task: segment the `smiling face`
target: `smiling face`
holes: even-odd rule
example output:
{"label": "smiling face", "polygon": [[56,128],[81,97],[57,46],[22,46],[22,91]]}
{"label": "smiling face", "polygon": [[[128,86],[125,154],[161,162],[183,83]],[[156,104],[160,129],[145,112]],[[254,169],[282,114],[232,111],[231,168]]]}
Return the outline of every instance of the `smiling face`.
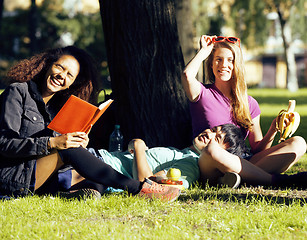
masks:
{"label": "smiling face", "polygon": [[227,48],[223,47],[221,48],[217,48],[214,53],[212,64],[212,70],[215,77],[215,81],[224,81],[222,82],[229,81],[232,77],[234,65],[234,57],[232,51]]}
{"label": "smiling face", "polygon": [[57,92],[69,88],[74,82],[79,73],[80,69],[80,66],[78,61],[73,56],[69,55],[63,55],[55,62],[51,65],[47,72],[45,77],[46,79],[45,85],[43,89],[42,94],[43,98],[48,97],[46,98],[51,97]]}
{"label": "smiling face", "polygon": [[211,129],[207,129],[194,138],[193,142],[193,146],[195,147],[198,152],[201,152],[209,143],[212,139],[216,139],[215,140],[222,148],[226,149],[227,145],[228,144],[224,143],[224,139],[226,134],[221,130],[221,126],[218,126]]}

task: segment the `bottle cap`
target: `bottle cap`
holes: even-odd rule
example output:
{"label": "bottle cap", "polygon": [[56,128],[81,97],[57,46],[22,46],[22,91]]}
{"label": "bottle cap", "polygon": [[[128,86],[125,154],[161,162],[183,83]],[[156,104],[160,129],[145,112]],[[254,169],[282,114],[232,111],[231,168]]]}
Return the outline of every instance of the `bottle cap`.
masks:
{"label": "bottle cap", "polygon": [[115,125],[115,129],[120,129],[120,125]]}

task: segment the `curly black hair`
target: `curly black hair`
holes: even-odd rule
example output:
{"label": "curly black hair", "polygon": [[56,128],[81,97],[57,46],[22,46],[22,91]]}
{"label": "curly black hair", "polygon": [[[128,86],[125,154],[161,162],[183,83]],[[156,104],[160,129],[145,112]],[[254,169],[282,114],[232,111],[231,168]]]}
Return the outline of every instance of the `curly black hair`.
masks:
{"label": "curly black hair", "polygon": [[98,76],[95,62],[89,54],[85,51],[76,47],[72,46],[66,46],[68,47],[61,48],[51,49],[39,54],[35,55],[29,59],[25,59],[21,61],[11,68],[7,74],[7,77],[10,82],[24,82],[32,80],[37,83],[38,86],[41,86],[44,79],[46,73],[53,63],[55,62],[64,55],[68,55],[72,56],[77,59],[80,65],[80,71],[76,79],[69,89],[64,90],[56,94],[54,97],[58,99],[61,98],[65,101],[69,96],[73,94],[87,101],[89,101],[92,93],[98,82]]}

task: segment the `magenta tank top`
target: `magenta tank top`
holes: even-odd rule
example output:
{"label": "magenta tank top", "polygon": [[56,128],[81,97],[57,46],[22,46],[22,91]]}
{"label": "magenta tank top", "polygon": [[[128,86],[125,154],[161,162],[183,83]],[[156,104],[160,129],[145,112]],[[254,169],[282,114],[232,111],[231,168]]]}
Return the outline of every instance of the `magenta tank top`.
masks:
{"label": "magenta tank top", "polygon": [[[201,84],[201,91],[199,96],[196,102],[190,102],[190,110],[192,122],[193,138],[199,134],[206,129],[208,129],[224,124],[230,123],[239,126],[233,121],[232,117],[230,103],[229,99],[225,96],[218,90],[214,84],[205,85]],[[261,113],[258,102],[252,97],[248,96],[249,107],[252,119],[256,117]],[[248,133],[241,128],[246,138]]]}

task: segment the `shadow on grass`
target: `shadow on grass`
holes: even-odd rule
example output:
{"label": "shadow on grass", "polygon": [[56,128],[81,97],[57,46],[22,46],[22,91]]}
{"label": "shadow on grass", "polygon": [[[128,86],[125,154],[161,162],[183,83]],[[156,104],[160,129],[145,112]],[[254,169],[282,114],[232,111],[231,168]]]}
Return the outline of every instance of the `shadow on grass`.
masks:
{"label": "shadow on grass", "polygon": [[302,206],[306,204],[307,200],[307,191],[301,190],[274,190],[259,188],[245,188],[234,189],[224,188],[211,188],[207,190],[200,189],[188,191],[186,195],[181,195],[178,200],[184,202],[203,200],[208,201],[212,200],[216,200],[225,202],[229,202],[251,204],[263,203],[270,204],[277,204],[290,205],[296,203]]}

